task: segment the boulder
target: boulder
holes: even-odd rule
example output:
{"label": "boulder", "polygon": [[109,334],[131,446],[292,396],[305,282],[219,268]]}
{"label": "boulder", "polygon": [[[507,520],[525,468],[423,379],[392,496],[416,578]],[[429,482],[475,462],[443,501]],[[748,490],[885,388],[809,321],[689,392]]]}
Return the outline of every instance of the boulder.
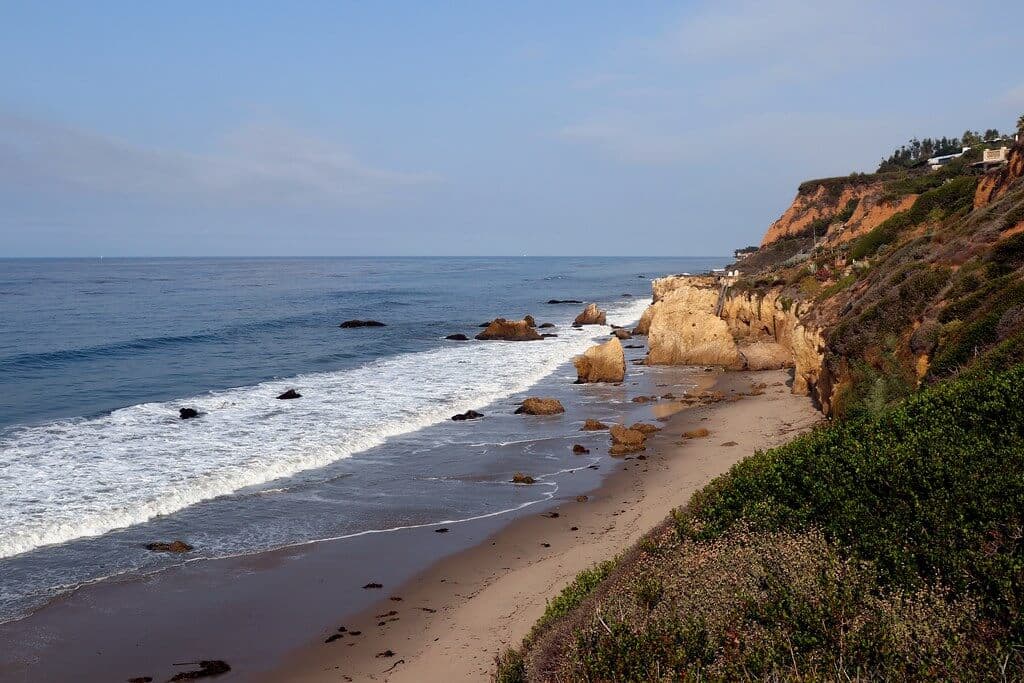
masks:
{"label": "boulder", "polygon": [[520,472],[516,472],[512,479],[512,483],[517,484],[531,484],[535,483],[535,479],[531,476],[524,474]]}
{"label": "boulder", "polygon": [[571,299],[563,300],[555,299],[551,299],[546,302],[548,304],[579,304],[584,302],[578,300],[569,300]]}
{"label": "boulder", "polygon": [[515,412],[515,414],[542,415],[549,415],[560,414],[565,412],[564,408],[558,399],[551,398],[539,398],[532,397],[524,399],[520,407]]}
{"label": "boulder", "polygon": [[632,331],[632,335],[639,335],[644,336],[648,334],[651,321],[658,305],[655,303],[647,307],[642,314],[640,319]]}
{"label": "boulder", "polygon": [[351,328],[374,327],[382,327],[386,325],[380,321],[372,320],[362,320],[355,319],[342,322],[339,326],[341,328]]}
{"label": "boulder", "polygon": [[623,382],[625,374],[625,360],[623,348],[618,338],[613,337],[608,342],[591,347],[583,355],[575,357],[574,362],[578,375],[577,383],[602,382]]}
{"label": "boulder", "polygon": [[526,314],[523,319],[529,327],[537,327],[536,322],[532,315]]}
{"label": "boulder", "polygon": [[559,334],[553,333],[542,333],[541,336],[543,338],[557,338]]}
{"label": "boulder", "polygon": [[622,328],[613,330],[612,335],[621,340],[627,340],[632,338],[632,334],[627,330]]}
{"label": "boulder", "polygon": [[541,329],[545,329],[557,327],[552,323],[548,322],[546,322],[541,324],[538,327]]}
{"label": "boulder", "polygon": [[587,454],[591,453],[589,449],[580,444],[574,444],[572,448],[572,453],[578,455]]}
{"label": "boulder", "polygon": [[195,409],[190,407],[179,408],[179,418],[183,420],[188,419],[195,418],[199,416],[199,412]]}
{"label": "boulder", "polygon": [[649,423],[638,422],[629,426],[629,430],[638,431],[646,435],[649,434],[661,431],[661,428]]}
{"label": "boulder", "polygon": [[596,304],[590,303],[585,308],[574,320],[574,324],[587,325],[602,325],[606,324],[606,315],[605,311],[599,309]]}
{"label": "boulder", "polygon": [[612,443],[610,454],[615,455],[619,455],[641,451],[645,449],[646,434],[641,431],[628,428],[622,425],[613,425],[609,430]]}
{"label": "boulder", "polygon": [[453,415],[450,419],[454,421],[460,421],[471,420],[481,418],[485,415],[474,410],[470,410],[461,414]]}
{"label": "boulder", "polygon": [[302,395],[293,389],[290,389],[277,396],[277,399],[282,400],[287,400],[301,398]]}
{"label": "boulder", "polygon": [[466,334],[459,333],[448,335],[444,338],[447,340],[460,341],[468,341],[469,339]]}
{"label": "boulder", "polygon": [[181,554],[191,552],[194,547],[180,540],[176,540],[169,542],[154,542],[144,545],[148,551]]}
{"label": "boulder", "polygon": [[529,341],[542,339],[540,334],[524,320],[515,321],[497,318],[487,325],[485,330],[475,337],[479,340]]}
{"label": "boulder", "polygon": [[587,419],[584,423],[585,424],[581,427],[581,431],[599,431],[608,429],[608,425],[596,420],[591,419]]}

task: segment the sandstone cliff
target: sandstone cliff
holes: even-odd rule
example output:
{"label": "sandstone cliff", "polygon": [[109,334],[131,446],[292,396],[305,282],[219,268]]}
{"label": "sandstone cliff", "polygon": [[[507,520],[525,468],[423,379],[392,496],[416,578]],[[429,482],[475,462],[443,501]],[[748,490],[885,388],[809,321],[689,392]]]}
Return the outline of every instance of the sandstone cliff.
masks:
{"label": "sandstone cliff", "polygon": [[795,367],[793,392],[812,395],[825,406],[830,400],[828,382],[822,382],[824,351],[824,340],[820,331],[812,325],[805,325],[801,316],[805,311],[780,295],[780,289],[773,289],[764,295],[721,287],[729,280],[710,277],[673,276],[656,280],[651,284],[657,300],[649,306],[644,316],[649,322],[647,364],[715,365],[733,369],[766,369]]}
{"label": "sandstone cliff", "polygon": [[786,237],[813,236],[831,243],[843,243],[865,234],[899,211],[910,208],[917,195],[906,195],[895,199],[886,197],[884,182],[864,182],[858,175],[848,179],[836,178],[808,182],[804,184],[793,201],[780,218],[770,225],[760,244],[764,247]]}

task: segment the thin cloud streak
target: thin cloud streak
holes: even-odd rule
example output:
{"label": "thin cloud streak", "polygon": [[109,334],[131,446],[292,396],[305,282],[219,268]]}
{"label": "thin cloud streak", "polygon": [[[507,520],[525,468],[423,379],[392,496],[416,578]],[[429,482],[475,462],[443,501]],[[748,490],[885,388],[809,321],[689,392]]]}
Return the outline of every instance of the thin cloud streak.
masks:
{"label": "thin cloud streak", "polygon": [[133,196],[162,200],[227,203],[237,205],[256,205],[313,203],[331,205],[380,202],[406,189],[438,182],[438,178],[429,174],[400,172],[376,168],[360,161],[342,147],[278,126],[245,126],[225,136],[216,149],[204,154],[142,146],[88,131],[21,116],[0,113],[0,181],[33,189],[57,186],[89,194]]}

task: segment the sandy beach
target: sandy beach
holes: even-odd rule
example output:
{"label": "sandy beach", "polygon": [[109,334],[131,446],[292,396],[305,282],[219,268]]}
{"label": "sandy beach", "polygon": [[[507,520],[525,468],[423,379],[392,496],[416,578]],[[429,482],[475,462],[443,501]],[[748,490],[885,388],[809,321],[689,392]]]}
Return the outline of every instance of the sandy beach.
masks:
{"label": "sandy beach", "polygon": [[[432,681],[487,680],[497,652],[520,641],[543,612],[546,604],[580,571],[627,549],[699,488],[754,451],[783,443],[823,419],[808,398],[791,394],[787,371],[716,373],[714,388],[729,397],[744,394],[742,398],[689,408],[663,416],[663,431],[650,437],[644,460],[633,456],[584,501],[564,500],[552,509],[518,520],[478,545],[443,560],[385,596],[358,615],[288,656],[282,665],[259,680],[337,681],[341,680]],[[682,432],[703,428],[711,433],[705,438],[682,439]],[[752,386],[765,384],[764,393],[750,396]]]}

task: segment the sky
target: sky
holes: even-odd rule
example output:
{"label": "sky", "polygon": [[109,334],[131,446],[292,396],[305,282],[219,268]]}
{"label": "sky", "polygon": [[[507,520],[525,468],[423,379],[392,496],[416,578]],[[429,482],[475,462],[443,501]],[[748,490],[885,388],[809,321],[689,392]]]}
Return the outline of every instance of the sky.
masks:
{"label": "sky", "polygon": [[705,2],[258,2],[0,2],[0,256],[722,255],[759,240],[768,225],[787,207],[802,179],[874,170],[880,158],[911,137],[958,135],[968,128],[1011,131],[1024,108],[1024,63],[1019,36],[1024,2],[729,1]]}

